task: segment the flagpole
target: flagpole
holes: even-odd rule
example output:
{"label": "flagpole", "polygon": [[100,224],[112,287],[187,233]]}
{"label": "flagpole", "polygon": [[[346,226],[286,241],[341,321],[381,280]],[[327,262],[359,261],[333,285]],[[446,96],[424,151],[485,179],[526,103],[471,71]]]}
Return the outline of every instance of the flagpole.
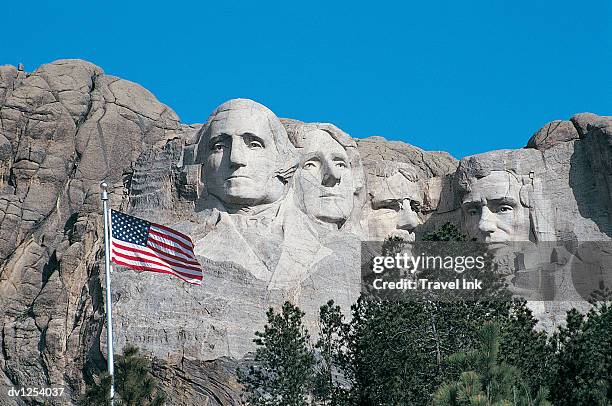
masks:
{"label": "flagpole", "polygon": [[110,395],[110,404],[113,406],[114,402],[114,363],[112,319],[111,285],[110,243],[111,235],[110,213],[108,209],[108,185],[105,181],[100,184],[101,192],[101,199],[103,204],[104,224],[105,265],[106,283],[106,305],[107,327],[107,358],[108,372],[111,378]]}

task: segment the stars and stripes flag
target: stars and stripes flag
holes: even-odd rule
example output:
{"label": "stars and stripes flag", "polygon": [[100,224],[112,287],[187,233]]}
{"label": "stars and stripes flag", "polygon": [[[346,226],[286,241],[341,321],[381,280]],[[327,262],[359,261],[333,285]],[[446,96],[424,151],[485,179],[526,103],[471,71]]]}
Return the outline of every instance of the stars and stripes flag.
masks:
{"label": "stars and stripes flag", "polygon": [[111,209],[111,259],[116,264],[140,271],[149,271],[173,275],[191,284],[200,285],[203,277],[202,269],[195,256],[193,243],[188,236],[165,226],[149,222]]}

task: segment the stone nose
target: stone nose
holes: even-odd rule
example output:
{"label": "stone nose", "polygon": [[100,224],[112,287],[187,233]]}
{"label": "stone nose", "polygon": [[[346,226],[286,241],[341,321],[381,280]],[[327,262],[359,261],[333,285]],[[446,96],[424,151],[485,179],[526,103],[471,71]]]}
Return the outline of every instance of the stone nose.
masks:
{"label": "stone nose", "polygon": [[244,143],[239,141],[235,142],[232,139],[232,143],[230,148],[230,152],[229,161],[232,166],[246,166],[247,162],[246,157],[246,146]]}
{"label": "stone nose", "polygon": [[396,226],[399,230],[400,229],[411,231],[415,228],[420,224],[420,220],[416,212],[412,210],[409,199],[404,199],[401,203],[399,214]]}
{"label": "stone nose", "polygon": [[495,214],[491,212],[491,211],[487,206],[483,206],[481,211],[481,215],[478,224],[478,228],[481,233],[485,236],[493,233],[497,228],[497,220]]}
{"label": "stone nose", "polygon": [[328,187],[332,187],[340,183],[341,179],[341,168],[337,167],[334,162],[324,162],[322,167],[323,171],[322,176],[322,185]]}

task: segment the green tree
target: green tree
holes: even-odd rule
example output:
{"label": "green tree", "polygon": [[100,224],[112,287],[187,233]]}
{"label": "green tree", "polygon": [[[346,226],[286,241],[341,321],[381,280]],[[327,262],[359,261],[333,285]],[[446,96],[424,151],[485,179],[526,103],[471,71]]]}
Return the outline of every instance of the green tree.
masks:
{"label": "green tree", "polygon": [[[430,404],[435,391],[452,371],[443,361],[454,352],[471,350],[481,323],[490,320],[507,320],[511,305],[502,286],[492,283],[486,300],[470,300],[428,292],[424,295],[418,291],[398,293],[397,300],[382,300],[374,295],[364,295],[352,309],[353,315],[347,340],[348,354],[353,372],[351,376],[353,405],[417,405]],[[466,248],[482,248],[466,241],[465,237],[451,224],[447,223],[440,230],[427,236],[427,242],[410,243],[397,238],[385,240],[381,252],[383,256],[392,256],[406,249],[420,254],[424,252],[434,255],[467,255]],[[443,271],[448,275],[434,275],[433,280],[456,279],[454,272]],[[402,273],[395,269],[387,270],[384,275],[390,274],[393,281]]]}
{"label": "green tree", "polygon": [[[115,405],[120,406],[160,406],[165,404],[165,398],[156,380],[151,374],[151,363],[146,357],[140,356],[138,348],[129,345],[124,348],[122,355],[115,355]],[[86,392],[80,400],[80,405],[107,406],[110,401],[110,393],[111,379],[109,374],[105,372],[100,377],[98,382],[87,387]]]}
{"label": "green tree", "polygon": [[441,226],[438,230],[424,236],[423,241],[454,241],[459,242],[464,241],[468,241],[467,236],[461,233],[457,227],[453,223],[447,222]]}
{"label": "green tree", "polygon": [[317,366],[314,391],[315,399],[322,405],[337,406],[350,405],[349,380],[352,375],[348,356],[347,337],[349,330],[349,325],[345,322],[340,306],[335,305],[332,299],[325,305],[320,307],[319,328],[319,337],[315,347],[319,353],[320,359]]}
{"label": "green tree", "polygon": [[95,381],[92,384],[87,386],[85,394],[81,396],[78,403],[82,406],[106,406],[110,405],[110,399],[111,377],[106,371],[93,380]]}
{"label": "green tree", "polygon": [[302,321],[304,314],[300,309],[289,302],[285,302],[280,313],[275,313],[271,307],[267,313],[267,322],[263,332],[256,332],[254,341],[257,346],[253,364],[246,370],[238,369],[238,378],[244,389],[244,395],[249,404],[255,406],[301,406],[310,404],[311,393],[314,377],[314,369],[315,361],[313,351],[309,347],[309,335]]}
{"label": "green tree", "polygon": [[417,405],[427,403],[431,392],[430,377],[435,377],[437,367],[434,356],[427,350],[429,335],[425,327],[429,321],[424,302],[417,301],[401,302],[379,302],[362,300],[353,309],[353,318],[351,322],[350,345],[350,357],[354,371],[352,400],[357,405]]}
{"label": "green tree", "polygon": [[535,397],[540,387],[550,387],[550,382],[554,357],[553,349],[548,342],[548,335],[543,331],[535,331],[537,321],[533,316],[524,299],[515,299],[508,311],[507,317],[498,320],[500,327],[500,334],[501,350],[499,354],[499,360],[520,369],[524,384],[530,389],[531,395]]}
{"label": "green tree", "polygon": [[557,406],[608,405],[612,404],[612,308],[609,302],[603,302],[592,308],[586,316],[573,309],[567,313],[567,324],[554,334],[551,340],[552,345],[555,351],[554,368],[551,386],[552,399]]}
{"label": "green tree", "polygon": [[500,343],[500,327],[494,323],[485,323],[479,331],[479,344],[477,349],[466,352],[459,352],[447,358],[449,364],[462,370],[457,380],[443,384],[436,392],[434,398],[434,406],[483,406],[487,405],[546,406],[551,404],[545,399],[548,394],[545,388],[538,390],[536,397],[532,399],[529,388],[522,381],[519,369],[499,361]]}
{"label": "green tree", "polygon": [[347,355],[353,372],[347,376],[351,377],[351,395],[355,405],[423,405],[431,403],[433,393],[446,379],[450,379],[455,371],[444,360],[455,352],[471,350],[477,342],[479,326],[488,321],[498,321],[502,323],[514,323],[509,317],[509,302],[470,302],[466,301],[450,302],[438,302],[413,300],[405,302],[387,302],[362,299],[352,308],[353,314],[347,339]]}
{"label": "green tree", "polygon": [[433,301],[456,301],[460,300],[473,301],[509,301],[511,297],[504,276],[494,270],[493,259],[488,250],[486,244],[468,240],[467,236],[461,233],[457,227],[451,223],[447,222],[434,232],[424,236],[422,241],[413,243],[413,252],[427,256],[446,258],[455,258],[456,262],[455,269],[458,264],[464,265],[469,257],[474,261],[479,257],[485,265],[480,268],[475,266],[465,267],[460,271],[455,272],[439,265],[425,268],[420,271],[419,277],[432,280],[449,282],[456,279],[468,281],[479,280],[482,284],[482,288],[478,290],[447,290],[428,292],[426,298]]}

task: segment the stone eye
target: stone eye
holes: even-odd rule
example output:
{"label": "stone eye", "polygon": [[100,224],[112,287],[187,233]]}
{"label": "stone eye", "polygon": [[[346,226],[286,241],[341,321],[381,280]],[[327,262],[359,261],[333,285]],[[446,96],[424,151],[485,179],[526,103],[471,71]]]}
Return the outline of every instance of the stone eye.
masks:
{"label": "stone eye", "polygon": [[316,168],[316,164],[314,162],[310,161],[309,161],[307,162],[303,165],[304,170],[305,169],[314,168]]}
{"label": "stone eye", "polygon": [[337,161],[336,164],[336,166],[342,168],[346,168],[347,166],[347,164],[345,162],[341,161]]}
{"label": "stone eye", "polygon": [[505,213],[510,212],[514,209],[510,206],[508,205],[504,205],[500,207],[499,207],[497,211],[501,213]]}
{"label": "stone eye", "polygon": [[262,148],[263,148],[263,144],[261,142],[254,140],[253,140],[249,142],[249,146],[251,149]]}
{"label": "stone eye", "polygon": [[386,201],[382,207],[383,208],[390,209],[396,211],[400,211],[403,207],[403,203],[399,200],[388,200],[390,201]]}
{"label": "stone eye", "polygon": [[471,208],[467,210],[467,213],[470,215],[475,216],[473,215],[478,215],[480,211],[479,210],[478,208]]}
{"label": "stone eye", "polygon": [[224,146],[224,144],[219,142],[214,144],[213,145],[211,149],[214,151],[219,151],[223,150]]}

